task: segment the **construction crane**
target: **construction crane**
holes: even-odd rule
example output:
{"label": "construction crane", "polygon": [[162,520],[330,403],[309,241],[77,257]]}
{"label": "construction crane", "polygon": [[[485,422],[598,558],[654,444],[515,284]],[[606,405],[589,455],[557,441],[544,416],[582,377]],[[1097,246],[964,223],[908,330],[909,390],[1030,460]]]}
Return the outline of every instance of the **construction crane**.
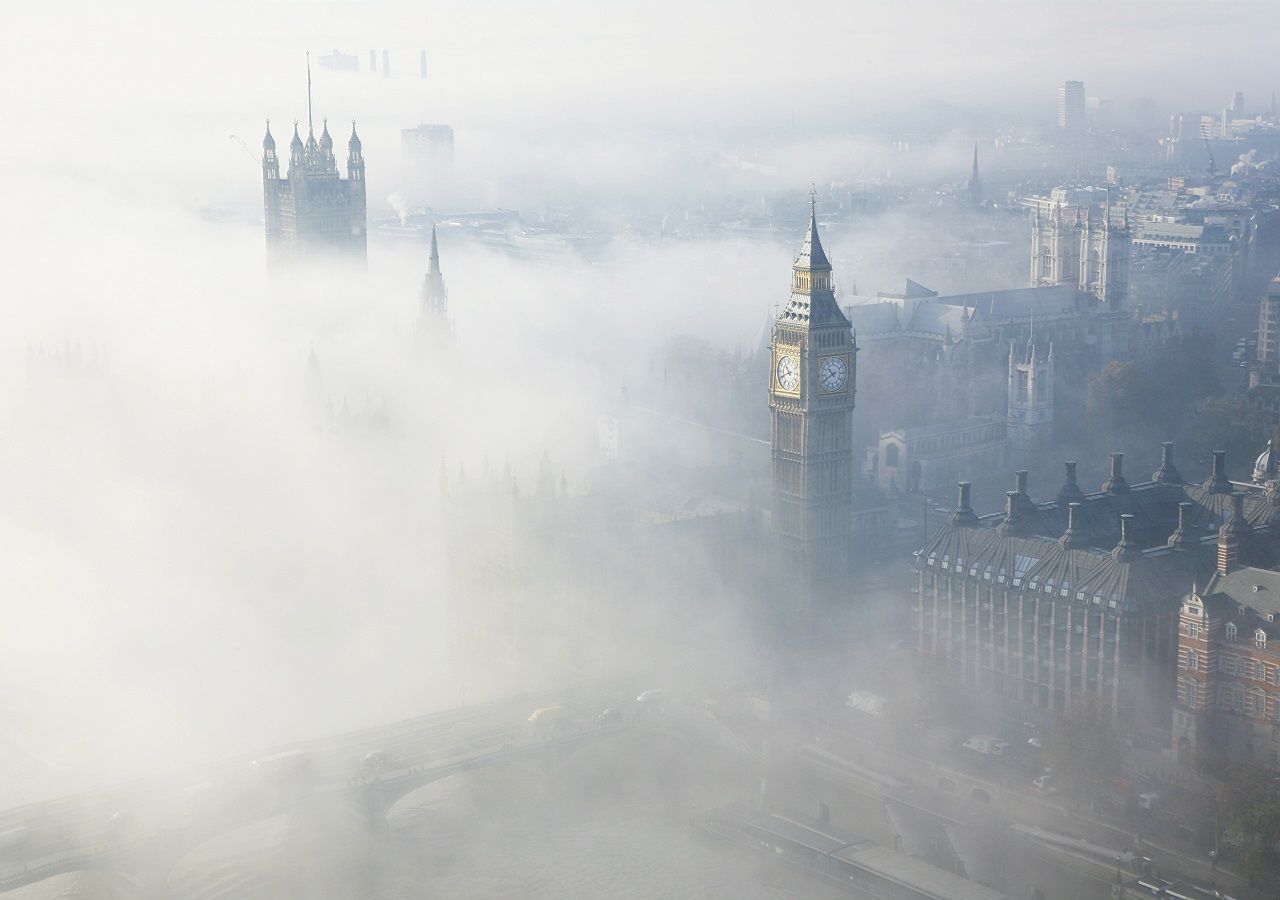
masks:
{"label": "construction crane", "polygon": [[230,134],[229,138],[238,144],[250,158],[254,160],[255,164],[259,163],[259,159],[253,152],[247,144],[235,134]]}

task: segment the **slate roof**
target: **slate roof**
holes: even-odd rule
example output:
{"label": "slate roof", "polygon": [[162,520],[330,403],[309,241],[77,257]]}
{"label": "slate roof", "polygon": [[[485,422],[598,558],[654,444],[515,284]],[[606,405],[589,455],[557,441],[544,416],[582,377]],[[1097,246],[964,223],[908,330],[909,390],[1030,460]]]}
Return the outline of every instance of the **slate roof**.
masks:
{"label": "slate roof", "polygon": [[[921,549],[919,565],[1030,593],[1041,593],[1126,611],[1183,597],[1194,584],[1214,583],[1233,590],[1247,582],[1253,599],[1251,577],[1236,572],[1262,573],[1275,590],[1267,599],[1280,613],[1280,574],[1264,571],[1279,566],[1280,489],[1227,483],[1229,488],[1244,491],[1244,513],[1249,529],[1243,536],[1238,557],[1243,567],[1226,576],[1215,576],[1218,530],[1231,516],[1231,493],[1225,493],[1223,483],[1212,478],[1200,485],[1146,482],[1133,485],[1127,493],[1083,493],[1074,515],[1070,541],[1064,538],[1068,515],[1064,502],[1032,503],[1014,491],[1005,513],[971,519],[952,517]],[[1179,526],[1179,504],[1187,504],[1183,526],[1187,539],[1172,547],[1168,541]],[[1130,518],[1122,541],[1121,516]]]}

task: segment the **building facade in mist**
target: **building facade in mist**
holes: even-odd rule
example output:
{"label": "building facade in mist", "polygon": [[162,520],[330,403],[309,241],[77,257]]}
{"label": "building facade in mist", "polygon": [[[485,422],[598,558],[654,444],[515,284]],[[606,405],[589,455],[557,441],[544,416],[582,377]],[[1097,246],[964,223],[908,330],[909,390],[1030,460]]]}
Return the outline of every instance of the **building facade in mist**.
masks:
{"label": "building facade in mist", "polygon": [[[1179,761],[1193,764],[1205,754],[1234,762],[1253,762],[1280,768],[1280,623],[1280,572],[1239,565],[1232,556],[1239,550],[1231,545],[1249,533],[1236,534],[1247,515],[1242,510],[1219,530],[1219,566],[1207,583],[1191,592],[1183,603],[1180,617],[1176,706],[1173,712],[1173,745]],[[1236,495],[1237,504],[1244,500],[1243,495]]]}
{"label": "building facade in mist", "polygon": [[433,223],[431,231],[431,241],[428,268],[420,290],[420,313],[423,325],[430,332],[447,335],[451,330],[448,308],[448,292],[441,269],[436,228]]}
{"label": "building facade in mist", "polygon": [[305,143],[300,137],[296,122],[291,142],[287,173],[282,177],[274,139],[268,126],[263,142],[262,166],[266,239],[269,264],[274,267],[286,266],[307,259],[329,258],[367,263],[367,239],[365,164],[354,122],[348,143],[347,176],[340,176],[326,119],[318,141],[311,126]]}
{"label": "building facade in mist", "polygon": [[1028,466],[1037,461],[1037,457],[1053,446],[1054,410],[1054,379],[1053,346],[1050,342],[1047,352],[1037,352],[1035,341],[1030,340],[1021,354],[1015,347],[1010,346],[1008,382],[1007,431],[1010,449],[1018,459],[1019,465]]}
{"label": "building facade in mist", "polygon": [[1080,81],[1073,81],[1069,80],[1061,82],[1058,92],[1058,126],[1060,130],[1076,133],[1084,131],[1086,126],[1085,117],[1086,104],[1084,83]]}
{"label": "building facade in mist", "polygon": [[1128,266],[1132,243],[1127,211],[1122,212],[1117,223],[1108,203],[1098,214],[1091,205],[1068,212],[1059,204],[1045,217],[1037,209],[1033,217],[1031,256],[1031,286],[1073,284],[1081,294],[1086,294],[1113,310],[1121,309],[1127,300]]}
{"label": "building facade in mist", "polygon": [[838,304],[833,290],[832,268],[820,241],[813,201],[807,233],[793,265],[791,296],[773,321],[769,401],[771,412],[772,528],[783,563],[796,585],[795,607],[803,609],[847,575],[852,548],[853,490],[852,416],[855,403],[856,351],[850,323]]}
{"label": "building facade in mist", "polygon": [[454,133],[451,126],[442,124],[421,124],[413,128],[402,129],[402,155],[409,183],[416,198],[428,205],[437,205],[450,202],[453,198],[455,179]]}
{"label": "building facade in mist", "polygon": [[1056,714],[1089,696],[1097,697],[1111,709],[1115,722],[1131,733],[1146,727],[1167,733],[1176,680],[1179,620],[1185,595],[1196,584],[1207,584],[1221,562],[1220,539],[1228,522],[1234,563],[1271,569],[1280,555],[1280,509],[1274,489],[1232,483],[1225,474],[1225,453],[1215,453],[1212,473],[1203,484],[1184,484],[1166,443],[1161,465],[1148,482],[1130,485],[1123,475],[1121,454],[1113,454],[1111,473],[1098,492],[1085,493],[1075,481],[1075,463],[1068,463],[1065,482],[1051,502],[1032,501],[1022,472],[1002,514],[978,517],[969,504],[968,484],[961,484],[957,509],[919,553],[916,617],[920,653],[937,658],[962,684]]}
{"label": "building facade in mist", "polygon": [[1262,384],[1273,384],[1280,381],[1280,276],[1276,276],[1268,285],[1267,290],[1260,303],[1259,312],[1258,338],[1255,362],[1250,375],[1250,386],[1255,388]]}

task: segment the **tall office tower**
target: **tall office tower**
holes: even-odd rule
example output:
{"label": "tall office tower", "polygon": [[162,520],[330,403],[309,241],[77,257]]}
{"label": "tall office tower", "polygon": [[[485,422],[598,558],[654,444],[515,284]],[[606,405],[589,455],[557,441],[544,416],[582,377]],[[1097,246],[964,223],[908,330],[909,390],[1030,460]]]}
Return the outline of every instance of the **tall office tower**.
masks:
{"label": "tall office tower", "polygon": [[377,54],[376,50],[372,49],[369,52],[369,69],[371,73],[377,73]]}
{"label": "tall office tower", "polygon": [[307,257],[358,260],[362,266],[367,259],[365,162],[354,122],[348,144],[347,176],[344,180],[339,173],[326,118],[319,139],[315,136],[312,123],[310,73],[308,68],[308,138],[303,142],[295,122],[287,174],[281,178],[275,143],[268,123],[263,142],[262,166],[266,240],[269,264],[279,268]]}
{"label": "tall office tower", "polygon": [[1243,92],[1237,91],[1234,92],[1230,106],[1230,111],[1233,119],[1238,118],[1246,118],[1244,103],[1244,96]]}
{"label": "tall office tower", "polygon": [[447,204],[452,201],[454,194],[454,134],[451,126],[439,124],[421,124],[416,127],[402,130],[402,152],[408,181],[416,198],[429,205]]}
{"label": "tall office tower", "polygon": [[856,349],[850,323],[835,299],[831,266],[820,242],[813,199],[807,235],[794,262],[790,300],[774,319],[772,334],[772,371],[769,394],[772,417],[772,524],[785,574],[792,587],[786,611],[806,612],[842,596],[852,548],[852,417],[855,404]]}
{"label": "tall office tower", "polygon": [[382,52],[383,78],[390,78],[390,68],[389,51],[385,49]]}
{"label": "tall office tower", "polygon": [[425,80],[428,76],[427,57],[427,52],[424,50],[420,50],[420,78]]}
{"label": "tall office tower", "polygon": [[1280,376],[1280,276],[1276,276],[1268,285],[1267,290],[1260,303],[1258,338],[1255,363],[1250,374],[1250,387],[1255,387],[1264,382],[1275,382]]}
{"label": "tall office tower", "polygon": [[1058,123],[1059,129],[1072,132],[1080,132],[1085,130],[1085,92],[1084,83],[1080,81],[1063,81],[1059,87],[1058,108]]}

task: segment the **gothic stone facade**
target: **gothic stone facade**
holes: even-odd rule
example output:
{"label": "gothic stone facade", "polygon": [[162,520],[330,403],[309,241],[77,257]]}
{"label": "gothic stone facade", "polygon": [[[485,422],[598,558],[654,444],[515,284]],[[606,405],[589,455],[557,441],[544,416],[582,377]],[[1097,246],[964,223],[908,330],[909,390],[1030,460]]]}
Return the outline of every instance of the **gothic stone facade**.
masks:
{"label": "gothic stone facade", "polygon": [[281,178],[275,143],[268,126],[264,139],[262,160],[265,228],[269,263],[277,269],[306,256],[343,258],[365,264],[367,255],[367,236],[365,168],[361,143],[353,126],[348,145],[347,178],[340,177],[326,121],[318,141],[311,129],[304,145],[295,125],[287,174]]}
{"label": "gothic stone facade", "polygon": [[[1098,492],[1085,494],[1075,481],[1075,463],[1067,463],[1067,479],[1054,501],[1034,503],[1028,495],[1023,475],[1001,515],[978,517],[969,506],[967,484],[962,484],[956,511],[918,554],[916,623],[920,653],[937,658],[961,683],[1057,714],[1090,695],[1109,706],[1114,719],[1126,732],[1149,726],[1167,730],[1175,676],[1181,599],[1194,583],[1206,584],[1215,569],[1218,530],[1232,518],[1232,494],[1239,488],[1225,477],[1223,454],[1215,453],[1213,474],[1202,484],[1185,484],[1172,461],[1171,445],[1165,445],[1164,461],[1150,481],[1130,486],[1123,476],[1121,454],[1113,454],[1111,475]],[[1249,525],[1237,536],[1238,559],[1269,568],[1277,562],[1277,548],[1271,525],[1280,514],[1273,497],[1256,490],[1243,499]]]}

